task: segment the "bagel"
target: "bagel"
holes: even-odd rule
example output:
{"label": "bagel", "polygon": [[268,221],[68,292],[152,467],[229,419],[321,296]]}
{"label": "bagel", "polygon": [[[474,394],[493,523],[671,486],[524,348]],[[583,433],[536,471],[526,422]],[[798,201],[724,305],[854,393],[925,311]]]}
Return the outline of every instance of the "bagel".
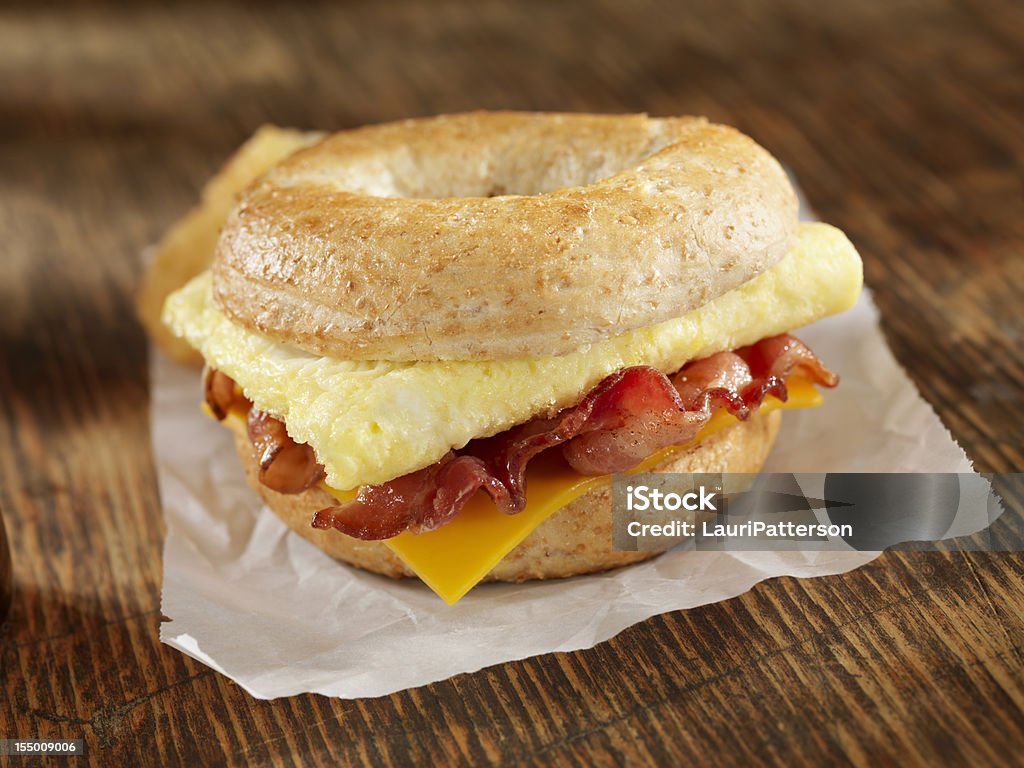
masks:
{"label": "bagel", "polygon": [[231,319],[244,327],[318,355],[350,360],[486,360],[566,353],[593,342],[679,316],[744,283],[779,260],[795,246],[798,199],[781,167],[766,151],[736,130],[693,118],[482,112],[401,122],[338,133],[274,167],[234,211],[222,230],[213,271],[215,300]]}
{"label": "bagel", "polygon": [[162,318],[169,328],[203,355],[207,412],[231,425],[249,480],[287,525],[337,559],[389,576],[416,575],[450,603],[482,579],[553,578],[613,568],[650,555],[613,549],[606,475],[634,468],[681,472],[757,471],[779,428],[773,409],[814,406],[838,378],[788,331],[853,306],[863,282],[861,260],[845,235],[826,224],[798,224],[794,190],[774,158],[741,133],[697,118],[477,112],[381,125],[334,134],[287,157],[243,193],[220,233],[212,267],[167,298]]}

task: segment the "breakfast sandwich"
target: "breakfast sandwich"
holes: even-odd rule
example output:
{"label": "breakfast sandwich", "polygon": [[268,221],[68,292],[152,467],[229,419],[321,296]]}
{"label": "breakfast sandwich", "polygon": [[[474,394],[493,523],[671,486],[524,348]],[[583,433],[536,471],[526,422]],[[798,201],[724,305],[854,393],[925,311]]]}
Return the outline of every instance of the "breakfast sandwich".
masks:
{"label": "breakfast sandwich", "polygon": [[772,446],[783,409],[815,406],[838,378],[790,331],[853,306],[862,285],[862,263],[846,236],[826,223],[798,223],[796,195],[783,170],[769,153],[738,131],[699,118],[482,112],[377,125],[308,140],[242,191],[219,231],[211,265],[167,298],[162,315],[168,328],[202,355],[205,410],[232,431],[244,471],[270,508],[295,531],[340,561],[392,577],[417,576],[450,603],[484,580],[519,581],[580,575],[625,565],[658,553],[618,551],[611,544],[611,475],[622,472],[757,472]]}

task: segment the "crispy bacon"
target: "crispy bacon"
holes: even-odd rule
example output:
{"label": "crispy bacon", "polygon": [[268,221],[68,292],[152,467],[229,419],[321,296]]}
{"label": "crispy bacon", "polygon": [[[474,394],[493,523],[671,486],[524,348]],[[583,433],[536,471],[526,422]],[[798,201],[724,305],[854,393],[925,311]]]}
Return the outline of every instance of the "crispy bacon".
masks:
{"label": "crispy bacon", "polygon": [[482,488],[487,491],[500,509],[507,510],[511,504],[510,493],[487,464],[477,457],[449,452],[439,461],[425,468],[380,485],[362,486],[353,501],[318,511],[311,520],[314,528],[334,528],[352,537],[367,540],[389,539],[406,530],[424,531],[436,529],[453,518],[461,510],[472,495]]}
{"label": "crispy bacon", "polygon": [[758,409],[769,393],[784,402],[787,398],[785,379],[795,372],[821,386],[834,387],[839,378],[826,368],[808,347],[794,337],[783,334],[731,352],[721,352],[688,364],[671,378],[671,387],[654,385],[653,376],[647,384],[648,397],[624,399],[613,404],[615,418],[601,428],[581,434],[562,450],[571,467],[584,474],[605,474],[627,470],[660,448],[689,442],[704,425],[717,407],[723,407],[742,421]]}
{"label": "crispy bacon", "polygon": [[212,414],[218,421],[223,421],[232,410],[247,412],[247,434],[258,456],[258,477],[262,484],[280,493],[292,494],[302,492],[324,478],[324,468],[317,460],[311,447],[307,444],[297,443],[288,435],[284,423],[265,412],[256,409],[244,395],[234,380],[222,372],[207,366],[203,374],[204,399]]}
{"label": "crispy bacon", "polygon": [[318,462],[312,449],[308,444],[295,442],[287,433],[284,423],[265,412],[253,407],[249,411],[247,418],[247,434],[257,453],[258,461],[258,476],[261,483],[275,491],[286,494],[300,493],[323,479],[325,475],[323,466]]}
{"label": "crispy bacon", "polygon": [[235,381],[221,372],[207,365],[203,373],[203,379],[204,399],[211,412],[218,421],[222,421],[233,408],[248,409],[250,403],[241,393]]}
{"label": "crispy bacon", "polygon": [[647,365],[622,369],[606,377],[578,403],[549,418],[537,418],[493,437],[473,441],[433,465],[380,485],[361,487],[356,500],[317,511],[311,523],[316,528],[333,528],[359,539],[388,539],[407,529],[415,533],[434,529],[451,520],[478,490],[486,490],[500,511],[510,514],[523,510],[526,498],[525,471],[530,459],[545,450],[562,444],[564,457],[576,470],[586,474],[605,474],[630,468],[661,447],[689,442],[720,406],[742,419],[754,413],[768,394],[786,400],[785,378],[795,372],[822,386],[834,387],[838,380],[803,343],[785,333],[735,351],[719,353],[688,364],[670,379]]}

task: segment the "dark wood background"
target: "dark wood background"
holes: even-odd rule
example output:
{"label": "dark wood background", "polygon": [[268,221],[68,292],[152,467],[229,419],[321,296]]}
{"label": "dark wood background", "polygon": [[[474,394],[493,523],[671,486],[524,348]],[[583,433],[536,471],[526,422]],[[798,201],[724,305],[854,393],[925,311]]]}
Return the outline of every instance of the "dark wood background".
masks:
{"label": "dark wood background", "polygon": [[891,345],[917,385],[982,470],[1024,469],[1024,291],[1024,7],[1014,1],[589,3],[398,2],[276,6],[247,3],[5,4],[0,11],[0,506],[13,545],[16,592],[12,613],[0,634],[0,736],[84,738],[94,764],[562,763],[584,765],[623,763],[1019,763],[1024,745],[1024,562],[1019,554],[890,553],[854,573],[811,581],[778,579],[724,603],[654,618],[589,651],[530,659],[375,700],[338,701],[310,695],[269,702],[253,700],[232,682],[158,642],[162,523],[149,445],[146,341],[131,311],[141,251],[193,202],[199,187],[234,147],[262,122],[334,129],[407,116],[482,108],[702,113],[748,132],[794,169],[821,217],[842,227],[860,248]]}

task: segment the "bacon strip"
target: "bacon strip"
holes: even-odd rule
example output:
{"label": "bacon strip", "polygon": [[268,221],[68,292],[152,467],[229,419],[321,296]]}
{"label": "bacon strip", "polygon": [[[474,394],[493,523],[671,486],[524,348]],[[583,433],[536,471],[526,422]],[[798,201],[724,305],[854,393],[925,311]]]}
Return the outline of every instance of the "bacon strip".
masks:
{"label": "bacon strip", "polygon": [[216,369],[208,366],[204,368],[203,379],[204,399],[211,412],[218,421],[223,421],[231,410],[236,407],[248,409],[250,403],[240,392],[234,380]]}
{"label": "bacon strip", "polygon": [[258,460],[258,477],[262,484],[280,493],[292,494],[302,492],[323,479],[325,475],[324,468],[316,459],[313,449],[307,444],[297,443],[288,435],[284,423],[267,413],[254,408],[232,379],[218,370],[207,367],[203,375],[204,399],[214,417],[222,422],[232,410],[247,410],[247,435],[257,452]]}
{"label": "bacon strip", "polygon": [[796,372],[820,386],[834,387],[838,380],[803,343],[786,333],[734,351],[719,353],[684,366],[672,379],[645,365],[620,370],[606,377],[577,404],[549,418],[538,418],[490,438],[474,440],[458,452],[451,452],[434,465],[377,486],[362,486],[355,500],[318,511],[311,520],[315,528],[334,528],[353,537],[367,540],[390,538],[403,531],[421,532],[432,530],[451,520],[478,490],[486,490],[500,511],[510,515],[523,509],[526,500],[525,473],[529,461],[540,452],[561,444],[569,465],[585,474],[604,474],[629,469],[660,448],[689,442],[720,406],[744,420],[757,410],[768,393],[786,401],[785,378]]}
{"label": "bacon strip", "polygon": [[280,493],[289,494],[300,493],[326,477],[324,468],[316,459],[314,452],[308,444],[295,442],[287,433],[284,423],[267,413],[252,407],[247,415],[247,435],[257,452],[258,460],[258,477],[262,484]]}
{"label": "bacon strip", "polygon": [[794,337],[783,334],[731,352],[721,352],[688,364],[670,379],[673,390],[658,390],[645,399],[631,399],[614,403],[616,418],[613,423],[581,435],[562,450],[571,467],[584,474],[605,474],[627,470],[661,448],[689,442],[704,425],[717,407],[723,407],[742,421],[754,413],[769,394],[784,402],[788,398],[784,379],[797,372],[820,386],[835,387],[839,378],[826,368],[808,347]]}

